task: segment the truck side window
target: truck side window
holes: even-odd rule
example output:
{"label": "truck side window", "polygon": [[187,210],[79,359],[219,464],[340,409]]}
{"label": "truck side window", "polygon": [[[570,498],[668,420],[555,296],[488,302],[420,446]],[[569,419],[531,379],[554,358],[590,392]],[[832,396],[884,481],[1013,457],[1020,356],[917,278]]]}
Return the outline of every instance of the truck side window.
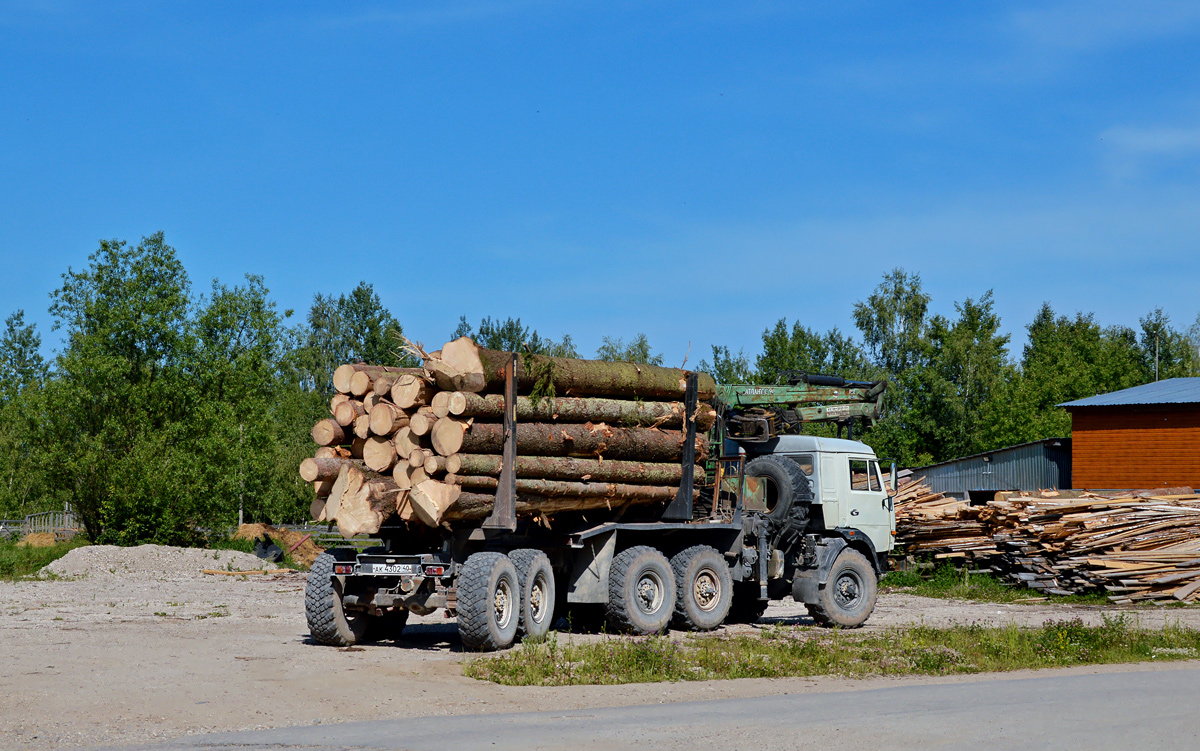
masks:
{"label": "truck side window", "polygon": [[809,477],[812,477],[814,469],[814,460],[813,455],[806,454],[789,457],[798,464],[805,475]]}
{"label": "truck side window", "polygon": [[849,461],[851,489],[857,491],[867,491],[871,489],[871,482],[868,462],[865,460],[851,459]]}
{"label": "truck side window", "polygon": [[872,461],[871,464],[873,476],[880,487],[888,491],[889,496],[893,491],[884,476],[880,467],[878,461]]}
{"label": "truck side window", "polygon": [[877,461],[870,461],[869,464],[870,468],[869,472],[870,476],[870,489],[873,491],[879,491],[883,488],[881,477],[880,469]]}

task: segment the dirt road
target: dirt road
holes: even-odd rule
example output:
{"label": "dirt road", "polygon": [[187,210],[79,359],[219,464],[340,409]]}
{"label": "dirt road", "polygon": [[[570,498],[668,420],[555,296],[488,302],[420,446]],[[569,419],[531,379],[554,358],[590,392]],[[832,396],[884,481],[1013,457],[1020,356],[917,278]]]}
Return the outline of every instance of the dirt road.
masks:
{"label": "dirt road", "polygon": [[[427,715],[574,709],[846,689],[864,683],[839,679],[756,680],[599,687],[531,688],[503,687],[463,678],[456,629],[439,615],[413,619],[402,641],[344,651],[309,643],[302,612],[304,578],[300,573],[246,578],[197,574],[162,578],[113,576],[53,581],[0,582],[0,747],[39,749],[148,742],[195,733]],[[1080,616],[1089,621],[1100,621],[1102,608],[961,603],[885,594],[869,628],[924,622],[932,625],[959,622],[1038,624],[1049,618]],[[1200,610],[1138,610],[1134,614],[1150,627],[1172,618],[1200,628]],[[771,606],[765,620],[805,623],[801,609],[791,604]],[[897,685],[904,681],[882,680],[877,685]]]}

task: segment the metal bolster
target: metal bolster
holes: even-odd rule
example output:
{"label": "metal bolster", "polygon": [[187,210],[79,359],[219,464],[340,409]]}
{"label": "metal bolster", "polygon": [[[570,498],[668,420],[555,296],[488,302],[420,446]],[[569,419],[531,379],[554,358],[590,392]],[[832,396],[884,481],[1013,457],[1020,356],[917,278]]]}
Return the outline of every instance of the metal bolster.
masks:
{"label": "metal bolster", "polygon": [[684,416],[686,429],[681,462],[682,476],[680,487],[675,499],[665,509],[662,518],[668,520],[676,520],[691,521],[693,514],[693,503],[696,427],[695,416],[698,400],[698,373],[688,372],[686,379],[686,388],[684,408]]}
{"label": "metal bolster", "polygon": [[492,512],[482,524],[483,529],[515,531],[516,527],[515,505],[516,501],[516,483],[515,463],[517,456],[517,423],[516,414],[518,370],[517,354],[513,353],[504,368],[505,386],[505,409],[503,423],[504,437],[502,453],[502,462],[494,504]]}

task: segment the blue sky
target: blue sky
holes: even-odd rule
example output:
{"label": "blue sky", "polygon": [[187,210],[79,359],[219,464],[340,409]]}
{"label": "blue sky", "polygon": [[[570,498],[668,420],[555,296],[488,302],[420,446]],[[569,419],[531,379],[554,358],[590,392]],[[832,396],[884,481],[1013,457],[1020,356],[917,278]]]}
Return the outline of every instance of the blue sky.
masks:
{"label": "blue sky", "polygon": [[671,364],[704,356],[713,342],[757,352],[760,332],[780,317],[852,331],[851,309],[896,265],[922,274],[936,312],[953,313],[953,302],[994,289],[997,309],[1015,342],[1044,299],[1063,312],[1095,311],[1103,324],[1130,324],[1158,305],[1185,328],[1200,311],[1200,2],[903,3],[423,2],[75,2],[71,0],[0,1],[0,316],[24,307],[53,348],[46,308],[66,266],[81,267],[102,238],[136,239],[161,229],[182,257],[198,290],[262,273],[281,307],[306,310],[315,292],[340,293],[368,278],[409,334],[428,343],[444,342],[461,316],[514,315],[552,338],[568,332],[587,353],[606,335],[645,333]]}

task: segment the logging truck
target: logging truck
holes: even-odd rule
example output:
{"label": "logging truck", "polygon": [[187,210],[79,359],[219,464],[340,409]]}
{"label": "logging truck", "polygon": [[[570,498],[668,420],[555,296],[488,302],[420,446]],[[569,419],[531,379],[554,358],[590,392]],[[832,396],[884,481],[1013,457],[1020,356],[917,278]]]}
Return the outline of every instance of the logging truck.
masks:
{"label": "logging truck", "polygon": [[[314,502],[313,516],[360,533],[362,518],[380,520],[367,528],[383,545],[371,549],[329,549],[313,563],[306,587],[306,619],[315,642],[341,646],[399,635],[411,613],[426,615],[440,609],[456,620],[464,649],[483,651],[505,649],[518,639],[544,637],[562,615],[603,616],[610,631],[649,635],[671,628],[706,632],[725,623],[756,621],[771,601],[791,596],[821,626],[860,627],[870,616],[896,531],[889,483],[872,448],[853,439],[853,428],[878,418],[886,384],[789,373],[779,385],[717,385],[705,374],[630,364],[620,383],[607,362],[603,382],[583,361],[542,358],[472,350],[465,366],[450,345],[424,357],[424,375],[367,371],[381,397],[366,407],[347,408],[347,421],[387,422],[388,445],[417,459],[386,455],[375,462],[392,468],[394,479],[360,479],[352,492],[344,481],[362,461],[328,453],[301,474],[343,486]],[[448,444],[423,450],[409,428],[419,415],[427,416],[431,430],[444,419],[458,419]],[[627,428],[554,423],[599,414],[622,420],[635,408],[641,416]],[[402,380],[422,379],[431,384],[414,404],[388,397]],[[800,426],[816,421],[837,425],[837,438],[797,434]],[[358,391],[335,406],[371,396],[362,378]],[[530,396],[550,383],[568,396]],[[606,437],[598,451],[588,442],[598,431]],[[671,462],[654,452],[669,443]],[[661,390],[647,380],[661,375]]]}

